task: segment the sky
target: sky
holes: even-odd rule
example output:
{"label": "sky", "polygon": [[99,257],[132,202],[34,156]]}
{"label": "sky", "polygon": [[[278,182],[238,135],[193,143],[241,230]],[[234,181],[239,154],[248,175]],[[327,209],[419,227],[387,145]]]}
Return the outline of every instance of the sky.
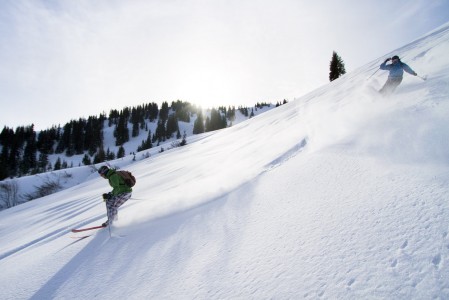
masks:
{"label": "sky", "polygon": [[313,1],[291,0],[271,0],[252,1],[230,0],[151,0],[113,1],[109,0],[87,1],[6,0],[0,2],[0,99],[2,106],[0,113],[0,128],[34,124],[36,130],[41,130],[76,119],[144,103],[183,100],[208,108],[223,105],[253,105],[258,102],[290,101],[328,82],[329,64],[333,50],[341,56],[349,72],[376,58],[383,59],[382,55],[416,39],[449,20],[449,0],[390,1],[324,0]]}

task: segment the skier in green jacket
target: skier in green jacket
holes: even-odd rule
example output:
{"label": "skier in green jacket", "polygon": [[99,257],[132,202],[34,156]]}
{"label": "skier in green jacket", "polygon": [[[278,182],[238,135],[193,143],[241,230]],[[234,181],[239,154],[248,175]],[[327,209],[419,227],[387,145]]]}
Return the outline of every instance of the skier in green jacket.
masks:
{"label": "skier in green jacket", "polygon": [[114,169],[111,169],[106,166],[101,166],[98,171],[101,177],[108,179],[110,185],[113,189],[111,192],[103,194],[103,198],[106,203],[108,220],[101,225],[105,227],[112,225],[113,222],[117,220],[118,208],[122,205],[128,200],[129,200],[132,194],[132,188],[125,184],[124,179],[119,175],[118,175]]}

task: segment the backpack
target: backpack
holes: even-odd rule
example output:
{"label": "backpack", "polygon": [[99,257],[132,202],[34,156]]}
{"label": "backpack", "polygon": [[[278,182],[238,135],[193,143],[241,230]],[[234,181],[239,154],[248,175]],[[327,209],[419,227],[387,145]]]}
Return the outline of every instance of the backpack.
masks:
{"label": "backpack", "polygon": [[117,174],[122,177],[126,185],[131,188],[135,185],[136,181],[135,177],[133,176],[131,172],[127,171],[116,171]]}

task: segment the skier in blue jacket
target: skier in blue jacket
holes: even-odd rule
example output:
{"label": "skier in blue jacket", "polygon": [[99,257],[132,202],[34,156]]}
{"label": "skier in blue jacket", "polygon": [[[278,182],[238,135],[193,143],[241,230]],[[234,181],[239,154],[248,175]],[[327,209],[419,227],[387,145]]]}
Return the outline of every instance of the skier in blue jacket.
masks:
{"label": "skier in blue jacket", "polygon": [[[384,95],[388,95],[394,92],[397,87],[402,82],[403,76],[404,71],[412,75],[417,76],[417,73],[411,69],[408,65],[400,61],[399,57],[396,55],[391,58],[387,58],[380,66],[380,70],[388,70],[389,74],[388,78],[386,82],[379,92]],[[391,59],[391,64],[387,64]]]}

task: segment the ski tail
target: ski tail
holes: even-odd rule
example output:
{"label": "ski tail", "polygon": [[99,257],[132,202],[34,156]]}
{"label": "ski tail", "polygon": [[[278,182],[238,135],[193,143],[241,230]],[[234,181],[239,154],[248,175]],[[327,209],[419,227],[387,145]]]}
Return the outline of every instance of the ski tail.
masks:
{"label": "ski tail", "polygon": [[86,231],[100,229],[105,228],[104,226],[100,225],[101,226],[96,226],[83,228],[75,229],[77,228],[70,230],[74,233]]}

